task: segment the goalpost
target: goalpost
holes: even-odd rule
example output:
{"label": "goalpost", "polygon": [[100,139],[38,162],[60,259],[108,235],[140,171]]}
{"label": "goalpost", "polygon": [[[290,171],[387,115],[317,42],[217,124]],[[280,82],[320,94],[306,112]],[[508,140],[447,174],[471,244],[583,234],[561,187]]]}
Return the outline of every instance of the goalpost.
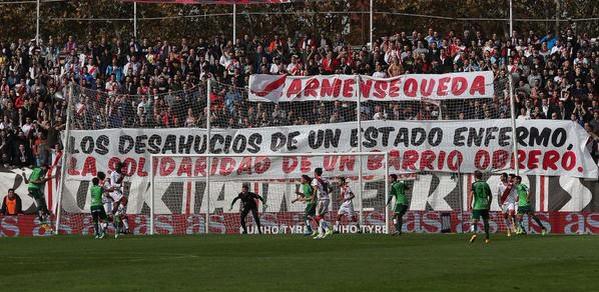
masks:
{"label": "goalpost", "polygon": [[[424,142],[397,142],[397,137],[414,140],[418,135],[427,136],[442,127],[444,133],[451,134],[459,127],[510,117],[507,76],[498,75],[494,83],[494,97],[441,100],[363,100],[356,90],[357,101],[298,101],[290,102],[250,101],[248,89],[214,80],[178,91],[139,95],[99,91],[78,87],[68,102],[68,130],[62,138],[65,143],[56,229],[59,234],[91,234],[93,230],[89,213],[91,180],[100,170],[110,174],[117,162],[125,162],[127,179],[122,190],[129,200],[127,209],[133,234],[186,234],[230,232],[239,227],[239,212],[228,212],[230,202],[239,191],[242,183],[250,183],[251,191],[267,196],[267,202],[277,198],[276,204],[269,203],[264,213],[263,225],[270,226],[301,220],[303,211],[299,203],[291,204],[288,196],[294,196],[301,174],[312,175],[314,168],[323,167],[324,177],[331,178],[341,175],[352,177],[350,184],[356,195],[354,202],[362,226],[383,226],[388,216],[383,210],[386,196],[385,171],[374,172],[368,169],[368,155],[385,155],[394,162],[389,172],[400,175],[412,188],[407,194],[410,208],[404,219],[406,232],[463,232],[469,228],[469,187],[473,181],[472,172],[458,167],[450,170],[420,165],[411,170],[402,163],[410,160],[409,154],[452,150]],[[321,165],[313,164],[306,170],[283,175],[275,172],[260,176],[246,171],[240,176],[195,173],[197,161],[205,160],[198,167],[213,169],[212,160],[235,159],[241,161],[245,158],[272,158],[280,164],[295,157],[300,169],[304,166],[301,157],[321,160]],[[482,163],[488,174],[484,177],[494,186],[498,183],[498,172],[510,170],[507,160],[482,155]],[[345,158],[354,154],[355,163],[362,159],[362,166],[336,173],[322,166],[323,156]],[[402,151],[401,167],[387,154],[382,151]],[[500,150],[507,155],[513,152],[510,140],[506,145],[486,150]],[[485,136],[476,130],[463,133],[475,140]],[[168,172],[171,163],[175,174],[162,175],[159,165],[166,165],[164,172]],[[439,154],[439,161],[449,161],[449,154]],[[385,136],[387,127],[393,127],[393,136]],[[237,138],[245,138],[243,146],[234,144]],[[171,160],[151,167],[151,161]],[[333,214],[339,207],[336,201],[330,206]],[[219,151],[246,154],[214,154]],[[505,230],[504,224],[498,223],[497,230]],[[498,206],[492,205],[492,211],[499,211]],[[381,151],[374,154],[365,151]],[[477,125],[476,129],[488,127]]]}
{"label": "goalpost", "polygon": [[[259,213],[263,232],[280,234],[303,233],[306,227],[303,218],[305,204],[299,202],[293,203],[299,189],[299,179],[303,174],[313,178],[314,169],[323,168],[323,178],[328,179],[331,190],[328,215],[324,218],[333,225],[337,219],[340,203],[340,188],[337,177],[345,177],[355,196],[353,202],[355,218],[344,216],[336,228],[339,233],[389,233],[389,211],[386,205],[388,199],[389,183],[388,152],[357,152],[351,153],[284,153],[262,154],[187,154],[173,155],[157,154],[151,156],[151,160],[148,201],[150,206],[149,221],[149,234],[240,233],[240,211],[236,204],[235,209],[229,210],[232,201],[241,190],[242,185],[247,185],[251,191],[264,197],[266,205],[259,204]],[[250,213],[247,217],[249,233],[257,233],[256,224]],[[185,168],[183,172],[174,169]],[[358,229],[358,222],[364,223]]]}

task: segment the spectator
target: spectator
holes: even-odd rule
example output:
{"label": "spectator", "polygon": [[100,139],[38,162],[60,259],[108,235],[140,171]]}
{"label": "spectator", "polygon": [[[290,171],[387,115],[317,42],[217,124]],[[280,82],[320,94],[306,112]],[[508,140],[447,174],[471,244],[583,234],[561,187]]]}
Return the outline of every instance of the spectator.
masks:
{"label": "spectator", "polygon": [[375,112],[372,118],[374,120],[386,120],[387,118],[387,114],[384,112],[383,111],[381,106],[380,105],[376,105],[374,109],[374,113]]}
{"label": "spectator", "polygon": [[15,158],[14,164],[15,166],[20,168],[27,167],[32,167],[33,165],[33,159],[30,148],[27,147],[23,144],[19,144],[17,152],[15,156],[16,160]]}
{"label": "spectator", "polygon": [[593,114],[593,118],[590,120],[589,125],[592,132],[599,135],[599,110],[595,110]]}
{"label": "spectator", "polygon": [[[510,117],[510,104],[507,77],[513,74],[516,94],[515,111],[520,118],[572,120],[588,127],[595,134],[598,129],[599,94],[597,78],[599,70],[599,44],[567,27],[564,31],[539,34],[534,32],[514,31],[503,37],[493,33],[441,31],[433,27],[424,32],[409,30],[375,39],[371,47],[363,44],[350,44],[342,34],[321,33],[316,37],[294,32],[285,35],[245,37],[232,43],[221,36],[194,41],[185,37],[173,42],[149,38],[141,41],[91,36],[81,41],[70,35],[65,42],[51,37],[36,50],[31,42],[0,43],[0,132],[2,163],[22,164],[23,153],[29,153],[31,165],[46,161],[59,142],[56,136],[64,127],[67,103],[60,99],[68,96],[67,84],[79,85],[74,96],[73,129],[99,129],[109,127],[203,127],[209,117],[213,127],[235,128],[240,127],[299,125],[314,123],[355,121],[355,106],[350,103],[322,102],[308,102],[281,104],[249,103],[247,96],[248,77],[252,73],[285,74],[297,76],[321,74],[362,74],[381,78],[398,76],[409,73],[440,73],[493,70],[496,97],[477,101],[443,101],[439,105],[412,101],[363,104],[360,111],[365,119],[489,119]],[[218,97],[212,103],[211,117],[207,116],[205,92],[207,78],[213,79],[212,94]],[[19,151],[22,143],[26,152]]]}
{"label": "spectator", "polygon": [[389,77],[394,77],[403,74],[403,70],[401,66],[398,61],[398,59],[397,57],[393,57],[392,59],[391,57],[391,62],[387,71]]}
{"label": "spectator", "polygon": [[113,58],[112,60],[112,64],[106,67],[106,71],[105,72],[106,76],[112,76],[111,80],[118,82],[122,82],[124,74],[123,75],[123,70],[118,64],[117,58]]}
{"label": "spectator", "polygon": [[387,76],[387,75],[383,69],[383,68],[382,64],[377,62],[376,66],[375,67],[376,70],[375,71],[372,75],[372,77],[379,78],[386,78]]}
{"label": "spectator", "polygon": [[14,191],[12,188],[8,190],[8,194],[3,198],[2,206],[0,212],[2,215],[7,216],[11,216],[16,215],[23,214],[22,207],[22,203],[21,199]]}
{"label": "spectator", "polygon": [[33,127],[32,122],[30,117],[26,117],[25,119],[25,123],[21,126],[21,129],[25,135],[26,136],[28,137],[30,132]]}

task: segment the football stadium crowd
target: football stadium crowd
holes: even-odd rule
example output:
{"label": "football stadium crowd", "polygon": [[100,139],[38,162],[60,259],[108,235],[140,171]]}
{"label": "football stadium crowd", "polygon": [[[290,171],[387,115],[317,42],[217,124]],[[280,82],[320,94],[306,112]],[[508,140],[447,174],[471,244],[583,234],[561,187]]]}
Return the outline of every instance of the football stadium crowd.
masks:
{"label": "football stadium crowd", "polygon": [[436,103],[426,102],[365,102],[360,110],[363,119],[417,120],[434,119],[493,119],[510,117],[510,101],[507,93],[509,72],[513,74],[515,93],[515,111],[518,119],[550,119],[571,120],[583,126],[591,136],[588,146],[595,158],[599,157],[599,41],[585,33],[577,34],[568,29],[558,35],[550,31],[544,33],[515,31],[510,35],[487,34],[479,31],[442,31],[431,28],[426,31],[400,32],[394,35],[378,38],[373,46],[348,44],[340,33],[329,37],[308,35],[298,32],[290,36],[273,35],[245,36],[233,42],[220,35],[210,39],[182,39],[171,41],[155,36],[138,40],[106,37],[83,39],[52,37],[44,39],[37,46],[34,40],[0,41],[0,165],[20,167],[47,163],[51,152],[61,147],[58,133],[65,128],[66,112],[66,98],[72,93],[75,97],[72,128],[77,129],[91,129],[133,127],[205,127],[207,122],[206,97],[206,80],[212,79],[210,122],[213,127],[234,128],[292,125],[354,121],[356,117],[356,104],[341,102],[255,103],[247,100],[247,87],[250,74],[285,74],[301,76],[323,74],[360,74],[378,77],[392,77],[404,74],[463,72],[490,70],[494,72],[495,97],[491,99],[469,100]]}

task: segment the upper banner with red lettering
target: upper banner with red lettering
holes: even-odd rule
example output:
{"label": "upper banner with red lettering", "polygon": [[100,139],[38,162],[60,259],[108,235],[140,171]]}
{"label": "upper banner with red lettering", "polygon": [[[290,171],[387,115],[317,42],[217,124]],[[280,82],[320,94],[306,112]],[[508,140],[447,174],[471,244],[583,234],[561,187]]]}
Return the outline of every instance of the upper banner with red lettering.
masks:
{"label": "upper banner with red lettering", "polygon": [[302,2],[305,0],[121,0],[124,2],[156,3],[179,4],[239,4],[243,5],[248,4],[276,4],[298,2]]}
{"label": "upper banner with red lettering", "polygon": [[389,101],[430,99],[435,100],[485,98],[490,98],[494,97],[493,75],[490,71],[441,74],[410,74],[389,78],[375,78],[370,76],[356,75],[333,75],[299,76],[277,75],[257,74],[250,76],[249,87],[249,100],[254,101],[282,102],[315,100],[332,101],[357,101],[359,93],[362,100],[372,100]]}

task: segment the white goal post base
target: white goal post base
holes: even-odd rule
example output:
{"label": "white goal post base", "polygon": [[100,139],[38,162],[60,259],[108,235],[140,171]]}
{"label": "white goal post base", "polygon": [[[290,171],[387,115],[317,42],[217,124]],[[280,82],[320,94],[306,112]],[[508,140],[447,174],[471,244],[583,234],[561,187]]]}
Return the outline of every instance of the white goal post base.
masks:
{"label": "white goal post base", "polygon": [[[248,186],[250,191],[263,197],[266,203],[258,202],[258,211],[263,233],[278,234],[300,234],[309,230],[308,223],[315,230],[314,222],[306,221],[304,216],[306,204],[301,202],[294,202],[300,189],[300,176],[307,175],[313,179],[315,168],[323,168],[323,178],[328,180],[332,190],[325,219],[335,231],[342,233],[389,233],[390,212],[386,207],[388,196],[389,154],[385,152],[355,152],[351,153],[289,153],[267,154],[182,154],[178,155],[160,154],[152,155],[148,181],[149,185],[146,202],[149,202],[148,223],[149,234],[242,233],[240,200],[231,209],[231,203],[240,191],[242,185]],[[344,177],[355,196],[352,202],[352,208],[342,207],[338,177]],[[251,212],[246,216],[247,233],[258,233],[257,225]]]}

